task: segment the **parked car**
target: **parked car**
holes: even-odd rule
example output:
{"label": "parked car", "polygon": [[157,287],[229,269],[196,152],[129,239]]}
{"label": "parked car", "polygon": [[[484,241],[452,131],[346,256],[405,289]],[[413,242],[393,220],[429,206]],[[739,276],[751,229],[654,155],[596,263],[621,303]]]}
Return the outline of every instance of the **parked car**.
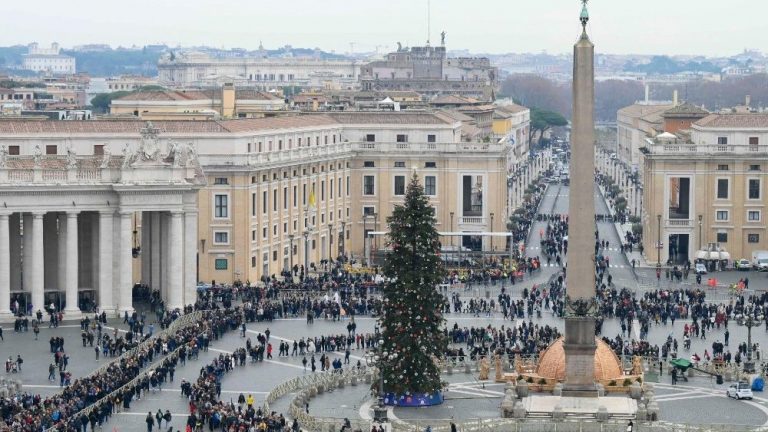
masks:
{"label": "parked car", "polygon": [[745,258],[736,261],[735,264],[736,269],[742,271],[746,271],[750,270],[751,266],[751,264],[749,260]]}
{"label": "parked car", "polygon": [[768,251],[762,250],[752,251],[752,267],[759,271],[768,271]]}
{"label": "parked car", "polygon": [[707,270],[705,265],[704,264],[704,263],[699,262],[695,264],[695,270],[696,274],[702,275],[707,274]]}
{"label": "parked car", "polygon": [[753,394],[749,383],[744,381],[743,381],[729,385],[727,392],[727,396],[732,397],[738,399],[753,399]]}

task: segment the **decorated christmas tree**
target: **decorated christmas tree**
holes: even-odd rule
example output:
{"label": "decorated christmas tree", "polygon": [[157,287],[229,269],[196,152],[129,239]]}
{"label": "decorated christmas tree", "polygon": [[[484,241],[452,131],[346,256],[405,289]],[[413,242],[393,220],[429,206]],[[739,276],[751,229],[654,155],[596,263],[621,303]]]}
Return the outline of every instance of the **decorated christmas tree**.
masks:
{"label": "decorated christmas tree", "polygon": [[404,204],[395,206],[392,216],[387,219],[389,228],[388,253],[382,270],[389,281],[384,288],[383,311],[380,322],[384,344],[379,350],[387,403],[401,405],[411,404],[411,400],[417,400],[416,405],[428,405],[442,402],[440,391],[443,387],[436,359],[444,357],[447,341],[443,333],[444,321],[442,312],[446,301],[436,286],[443,281],[444,271],[439,253],[440,249],[439,237],[435,227],[436,222],[434,211],[419,182],[418,176],[414,174],[407,188]]}

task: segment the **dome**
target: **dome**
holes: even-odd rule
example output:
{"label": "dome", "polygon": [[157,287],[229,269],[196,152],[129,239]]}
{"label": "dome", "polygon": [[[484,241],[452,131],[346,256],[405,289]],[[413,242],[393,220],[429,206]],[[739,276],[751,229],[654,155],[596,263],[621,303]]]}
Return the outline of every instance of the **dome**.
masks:
{"label": "dome", "polygon": [[[565,354],[563,345],[564,341],[562,336],[555,341],[540,355],[536,370],[536,374],[544,378],[563,380],[565,379]],[[608,344],[596,337],[596,349],[594,363],[595,381],[621,379],[623,375],[620,361],[617,355],[613,351]]]}

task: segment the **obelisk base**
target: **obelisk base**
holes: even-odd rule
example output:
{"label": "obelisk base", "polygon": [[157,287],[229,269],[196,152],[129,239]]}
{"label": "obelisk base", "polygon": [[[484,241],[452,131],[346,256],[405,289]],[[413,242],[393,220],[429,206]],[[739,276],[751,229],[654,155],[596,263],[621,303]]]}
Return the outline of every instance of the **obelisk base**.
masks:
{"label": "obelisk base", "polygon": [[595,381],[595,353],[596,349],[595,336],[595,318],[586,316],[580,317],[565,317],[565,338],[563,347],[565,352],[566,372],[566,380],[563,387],[562,395],[569,397],[599,397]]}

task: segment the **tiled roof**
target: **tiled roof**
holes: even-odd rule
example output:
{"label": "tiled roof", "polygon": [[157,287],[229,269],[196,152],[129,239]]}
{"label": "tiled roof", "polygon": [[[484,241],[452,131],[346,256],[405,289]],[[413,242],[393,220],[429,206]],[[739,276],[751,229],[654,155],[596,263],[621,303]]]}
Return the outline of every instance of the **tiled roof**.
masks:
{"label": "tiled roof", "polygon": [[[64,121],[0,120],[0,134],[12,135],[17,134],[74,134],[107,133],[119,134],[124,133],[133,133],[137,134],[146,126],[146,122],[137,120],[97,121]],[[152,123],[161,133],[222,133],[227,131],[220,123],[211,121],[156,121]]]}
{"label": "tiled roof", "polygon": [[662,117],[678,117],[701,116],[705,116],[709,114],[709,112],[695,105],[688,103],[684,103],[663,112]]}
{"label": "tiled roof", "polygon": [[748,113],[742,114],[712,114],[694,123],[696,125],[705,128],[768,128],[768,114]]}
{"label": "tiled roof", "polygon": [[658,114],[669,109],[673,108],[674,106],[670,104],[666,105],[652,105],[638,104],[634,104],[627,107],[621,108],[618,112],[619,115],[623,115],[634,118],[641,118],[647,116],[651,114]]}
{"label": "tiled roof", "polygon": [[220,121],[218,123],[229,132],[243,132],[264,130],[277,129],[283,129],[332,125],[338,124],[335,120],[325,115],[298,115],[296,116],[282,116],[252,119],[244,119]]}
{"label": "tiled roof", "polygon": [[200,91],[178,91],[163,90],[159,91],[140,91],[128,94],[124,96],[114,99],[120,101],[172,101],[195,100],[202,100],[211,99],[211,95],[208,93]]}
{"label": "tiled roof", "polygon": [[241,100],[281,100],[283,99],[267,92],[264,92],[253,89],[236,89],[236,99]]}
{"label": "tiled roof", "polygon": [[481,102],[477,99],[456,95],[450,95],[444,95],[438,96],[430,101],[430,103],[435,104],[473,104]]}
{"label": "tiled roof", "polygon": [[503,113],[511,114],[515,114],[529,110],[529,108],[520,105],[514,104],[504,104],[502,105],[498,105],[495,107],[497,112],[499,111]]}
{"label": "tiled roof", "polygon": [[390,112],[385,113],[379,112],[345,112],[343,113],[328,113],[327,115],[342,124],[448,124],[453,123],[442,117],[438,116],[433,113],[419,112],[400,112],[396,113]]}

